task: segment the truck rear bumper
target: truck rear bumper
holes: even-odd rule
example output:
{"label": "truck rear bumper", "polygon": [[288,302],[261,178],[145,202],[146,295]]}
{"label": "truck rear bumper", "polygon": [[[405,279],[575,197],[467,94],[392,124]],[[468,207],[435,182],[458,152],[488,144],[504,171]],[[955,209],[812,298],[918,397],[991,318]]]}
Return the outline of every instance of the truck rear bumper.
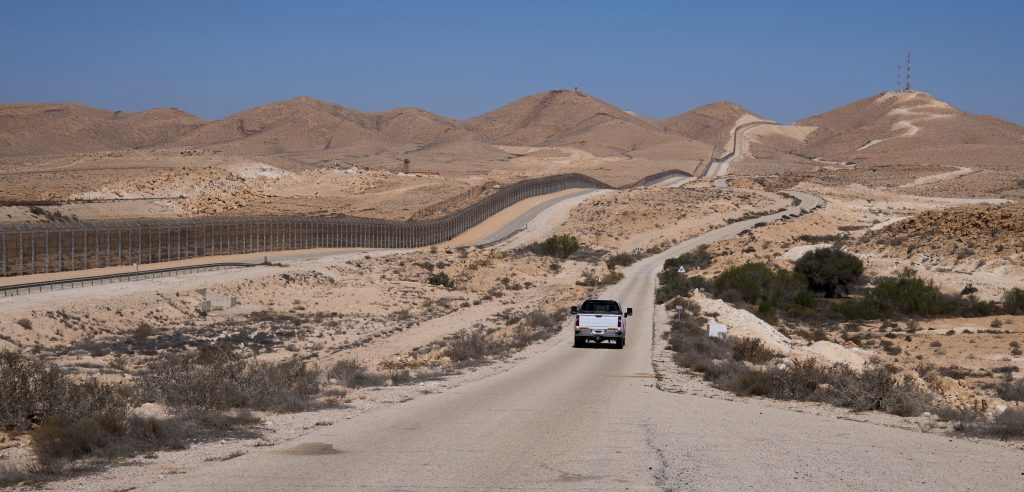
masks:
{"label": "truck rear bumper", "polygon": [[597,341],[599,342],[605,340],[616,340],[624,337],[624,332],[620,330],[613,331],[605,329],[598,330],[580,329],[575,331],[575,337]]}

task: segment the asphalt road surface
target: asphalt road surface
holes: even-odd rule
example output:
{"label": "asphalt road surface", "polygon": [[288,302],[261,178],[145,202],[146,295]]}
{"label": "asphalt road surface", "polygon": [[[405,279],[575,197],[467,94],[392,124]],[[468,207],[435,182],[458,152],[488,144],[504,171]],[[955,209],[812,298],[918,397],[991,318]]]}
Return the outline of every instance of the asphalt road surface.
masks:
{"label": "asphalt road surface", "polygon": [[[655,276],[664,259],[703,244],[731,237],[761,221],[778,220],[779,214],[728,225],[630,266],[625,280],[604,293],[633,309],[626,348],[574,348],[568,327],[548,350],[527,359],[506,372],[433,395],[429,395],[312,432],[306,436],[154,484],[148,490],[332,490],[345,489],[412,490],[576,489],[707,490],[769,489],[1023,490],[1024,454],[1001,445],[902,430],[761,406],[751,401],[730,401],[663,392],[655,388],[651,358]],[[797,193],[805,209],[820,203],[813,197]]]}

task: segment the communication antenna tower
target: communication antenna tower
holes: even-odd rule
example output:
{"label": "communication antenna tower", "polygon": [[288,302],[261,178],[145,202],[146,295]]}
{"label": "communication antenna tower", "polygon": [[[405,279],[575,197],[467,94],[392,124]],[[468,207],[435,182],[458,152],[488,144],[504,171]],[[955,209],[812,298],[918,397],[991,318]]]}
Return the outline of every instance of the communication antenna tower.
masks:
{"label": "communication antenna tower", "polygon": [[897,66],[897,83],[896,87],[898,92],[901,90],[902,86],[902,67],[899,63]]}
{"label": "communication antenna tower", "polygon": [[912,52],[908,51],[907,62],[907,75],[906,90],[909,91],[911,90],[911,53]]}

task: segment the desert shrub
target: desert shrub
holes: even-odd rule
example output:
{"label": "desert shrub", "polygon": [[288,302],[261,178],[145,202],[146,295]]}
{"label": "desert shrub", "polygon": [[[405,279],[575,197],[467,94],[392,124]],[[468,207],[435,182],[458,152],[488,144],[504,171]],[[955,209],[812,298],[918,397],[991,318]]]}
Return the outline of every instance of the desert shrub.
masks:
{"label": "desert shrub", "polygon": [[133,416],[129,414],[126,407],[112,408],[85,418],[74,420],[64,417],[50,418],[32,432],[32,447],[41,466],[49,470],[56,470],[64,463],[89,455],[109,458],[130,455],[162,449],[180,449],[184,447],[185,437],[179,421],[174,419],[163,421],[148,417]]}
{"label": "desert shrub", "polygon": [[711,265],[713,257],[708,251],[708,245],[702,245],[691,251],[674,258],[667,259],[664,264],[664,269],[671,269],[677,271],[679,266],[683,266],[688,270],[699,268],[705,268]]}
{"label": "desert shrub", "polygon": [[829,298],[849,294],[851,288],[861,280],[864,270],[863,264],[859,258],[854,255],[832,248],[827,248],[808,252],[795,263],[794,270],[805,278],[811,290],[822,293]]}
{"label": "desert shrub", "polygon": [[221,410],[239,408],[280,411],[298,411],[308,408],[319,389],[319,372],[295,357],[277,362],[262,361],[251,357],[240,357],[226,350],[209,349],[198,353],[164,355],[153,362],[138,380],[138,395],[143,400],[157,402],[176,408],[195,408],[209,410]]}
{"label": "desert shrub", "polygon": [[601,278],[598,285],[603,286],[612,285],[619,282],[624,278],[624,274],[620,272],[616,271],[612,271],[607,274]]}
{"label": "desert shrub", "polygon": [[530,327],[549,328],[553,328],[558,326],[558,321],[552,316],[541,310],[536,310],[527,314],[524,318],[524,322]]}
{"label": "desert shrub", "polygon": [[754,364],[764,364],[782,355],[767,347],[759,338],[740,338],[730,339],[732,347],[732,356],[738,361],[748,361]]}
{"label": "desert shrub", "polygon": [[991,424],[987,428],[987,433],[1003,439],[1018,438],[1024,437],[1024,408],[1009,408],[994,418]]}
{"label": "desert shrub", "polygon": [[427,281],[430,285],[439,286],[449,289],[454,288],[454,281],[444,272],[442,271],[437,273],[429,275]]}
{"label": "desert shrub", "polygon": [[840,235],[801,235],[796,237],[796,240],[807,243],[817,244],[820,243],[834,243],[840,241],[844,239],[844,237]]}
{"label": "desert shrub", "polygon": [[655,294],[655,303],[662,304],[669,300],[680,296],[689,297],[695,288],[706,288],[708,283],[702,276],[690,276],[678,272],[676,268],[667,267],[658,274],[659,285]]}
{"label": "desert shrub", "polygon": [[957,307],[954,301],[941,293],[933,282],[921,279],[913,269],[905,268],[898,277],[884,277],[877,281],[875,287],[868,289],[862,300],[835,304],[836,311],[849,319],[877,319],[896,315],[905,316],[935,316],[950,312]]}
{"label": "desert shrub", "polygon": [[358,361],[346,359],[338,361],[328,369],[327,374],[330,378],[337,380],[338,384],[350,388],[356,388],[370,386],[378,386],[383,384],[384,380],[380,375],[375,373]]}
{"label": "desert shrub", "polygon": [[816,401],[860,411],[876,410],[903,416],[915,416],[932,407],[933,396],[928,390],[921,388],[911,379],[897,377],[897,369],[890,365],[871,365],[858,372],[843,364],[827,365],[811,360],[795,361],[793,369],[781,369],[773,368],[767,371],[769,383],[766,396],[781,399]]}
{"label": "desert shrub", "polygon": [[457,333],[448,341],[441,353],[453,362],[458,363],[468,363],[482,360],[489,356],[501,353],[507,348],[506,344],[501,341],[491,339],[485,332],[466,330]]}
{"label": "desert shrub", "polygon": [[633,264],[637,259],[634,255],[626,253],[620,253],[610,257],[606,262],[609,269],[613,269],[619,266],[628,266]]}
{"label": "desert shrub", "polygon": [[731,291],[737,292],[744,302],[758,307],[759,311],[766,312],[778,307],[783,308],[790,305],[813,307],[815,303],[814,295],[807,288],[806,282],[802,276],[787,270],[776,270],[763,263],[749,263],[735,267],[729,268],[714,279],[714,288],[716,293],[725,293]]}
{"label": "desert shrub", "polygon": [[946,412],[951,414],[949,420],[955,420],[954,429],[969,434],[988,436],[1003,439],[1017,439],[1024,438],[1024,408],[1009,408],[990,420],[986,420],[983,415],[979,412],[968,409],[957,412]]}
{"label": "desert shrub", "polygon": [[538,254],[564,259],[570,257],[580,249],[580,246],[577,238],[570,235],[555,235],[540,243],[536,244],[529,249]]}
{"label": "desert shrub", "polygon": [[1024,379],[1020,379],[1013,381],[1006,381],[1002,383],[998,389],[999,396],[1005,400],[1012,401],[1020,401],[1024,402]]}
{"label": "desert shrub", "polygon": [[374,371],[355,360],[345,359],[337,362],[326,371],[327,376],[337,381],[340,385],[350,388],[356,388],[406,384],[417,379],[408,369],[400,368],[388,368],[382,371]]}
{"label": "desert shrub", "polygon": [[870,365],[859,372],[843,364],[828,365],[812,360],[796,360],[790,366],[755,368],[742,363],[762,364],[778,356],[760,343],[742,339],[720,339],[708,337],[694,318],[674,321],[668,336],[669,347],[676,352],[674,359],[677,364],[699,372],[716,387],[741,395],[757,395],[786,400],[817,401],[860,411],[877,410],[903,416],[918,415],[933,406],[934,396],[909,377],[900,377],[897,368],[891,365]]}
{"label": "desert shrub", "polygon": [[32,324],[31,320],[27,319],[19,319],[16,323],[26,330],[32,330],[33,325]]}
{"label": "desert shrub", "polygon": [[1017,315],[1024,314],[1024,289],[1018,288],[1014,288],[1005,293],[1002,299],[1003,307],[1007,313]]}
{"label": "desert shrub", "polygon": [[76,381],[61,372],[58,367],[35,360],[15,351],[3,350],[0,354],[0,430],[11,430],[15,432],[23,432],[38,422],[54,419],[62,419],[68,421],[81,421],[104,413],[117,411],[126,408],[127,400],[114,386],[91,379]]}
{"label": "desert shrub", "polygon": [[695,316],[701,314],[701,306],[691,299],[680,296],[672,299],[665,303],[665,308],[671,312],[675,312],[678,306]]}

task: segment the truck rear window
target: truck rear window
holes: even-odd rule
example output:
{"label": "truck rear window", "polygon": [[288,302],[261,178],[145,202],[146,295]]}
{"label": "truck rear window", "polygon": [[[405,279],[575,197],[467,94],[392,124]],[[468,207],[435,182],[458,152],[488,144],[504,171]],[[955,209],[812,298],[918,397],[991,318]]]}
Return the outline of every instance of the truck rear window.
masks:
{"label": "truck rear window", "polygon": [[594,300],[587,300],[582,305],[580,309],[580,313],[603,314],[621,314],[621,310],[618,303],[614,301]]}

